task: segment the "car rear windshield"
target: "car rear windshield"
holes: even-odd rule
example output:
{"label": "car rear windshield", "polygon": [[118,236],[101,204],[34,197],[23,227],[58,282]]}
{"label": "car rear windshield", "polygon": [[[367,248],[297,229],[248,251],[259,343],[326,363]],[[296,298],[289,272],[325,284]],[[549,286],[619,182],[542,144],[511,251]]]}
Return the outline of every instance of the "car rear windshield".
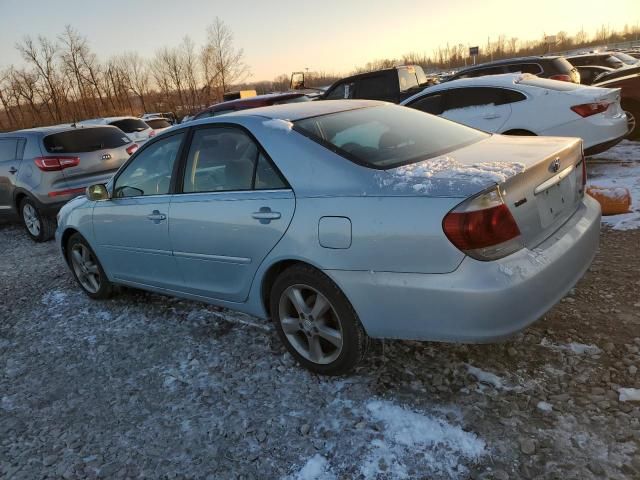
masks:
{"label": "car rear windshield", "polygon": [[94,128],[81,128],[45,136],[43,142],[46,150],[50,153],[75,153],[90,152],[105,149],[117,148],[130,143],[132,141],[118,129],[110,127],[96,127]]}
{"label": "car rear windshield", "polygon": [[449,152],[488,137],[486,133],[413,109],[391,105],[386,105],[345,111],[294,121],[294,129],[338,154],[356,163],[375,169],[388,169],[416,162]]}
{"label": "car rear windshield", "polygon": [[622,52],[616,52],[612,54],[612,55],[623,62],[628,65],[635,65],[639,63],[639,60],[629,55]]}
{"label": "car rear windshield", "polygon": [[118,128],[124,132],[127,133],[139,132],[148,129],[149,127],[143,120],[137,119],[124,119],[120,120],[109,123]]}
{"label": "car rear windshield", "polygon": [[571,72],[574,68],[574,67],[566,58],[562,57],[553,60],[554,67],[558,70],[558,72],[562,74]]}
{"label": "car rear windshield", "polygon": [[149,119],[144,121],[144,122],[152,128],[155,129],[167,128],[171,126],[171,123],[164,119]]}
{"label": "car rear windshield", "polygon": [[583,85],[570,82],[540,78],[535,76],[530,75],[526,75],[521,79],[516,82],[520,84],[559,91],[571,91],[583,88],[585,87]]}

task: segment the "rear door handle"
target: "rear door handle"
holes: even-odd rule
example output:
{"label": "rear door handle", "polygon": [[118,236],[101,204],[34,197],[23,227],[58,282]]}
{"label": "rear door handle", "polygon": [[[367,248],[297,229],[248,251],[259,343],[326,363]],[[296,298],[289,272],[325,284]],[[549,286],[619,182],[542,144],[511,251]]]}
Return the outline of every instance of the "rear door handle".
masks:
{"label": "rear door handle", "polygon": [[147,218],[157,224],[161,222],[162,221],[166,220],[166,215],[162,213],[161,214],[158,210],[154,210],[151,214],[147,216]]}
{"label": "rear door handle", "polygon": [[15,167],[12,166],[9,170],[9,173],[14,174],[18,171]]}
{"label": "rear door handle", "polygon": [[268,207],[261,207],[259,211],[252,214],[252,218],[256,219],[260,221],[260,223],[267,224],[271,222],[272,220],[276,220],[281,218],[281,212],[274,212]]}

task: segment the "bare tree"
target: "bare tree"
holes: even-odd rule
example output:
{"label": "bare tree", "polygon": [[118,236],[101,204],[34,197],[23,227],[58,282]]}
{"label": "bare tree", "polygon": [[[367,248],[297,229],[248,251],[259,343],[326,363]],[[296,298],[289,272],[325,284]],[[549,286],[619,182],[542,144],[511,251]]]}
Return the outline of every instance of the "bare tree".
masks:
{"label": "bare tree", "polygon": [[147,111],[146,98],[149,94],[151,77],[149,67],[147,61],[140,56],[137,52],[128,52],[121,57],[121,64],[123,69],[126,73],[126,77],[129,89],[137,96],[141,103],[143,111]]}
{"label": "bare tree", "polygon": [[217,16],[214,21],[207,29],[207,41],[203,48],[201,58],[205,75],[205,83],[209,91],[213,89],[217,90],[219,100],[231,84],[243,82],[250,74],[249,68],[244,61],[244,53],[242,49],[235,48],[232,30]]}

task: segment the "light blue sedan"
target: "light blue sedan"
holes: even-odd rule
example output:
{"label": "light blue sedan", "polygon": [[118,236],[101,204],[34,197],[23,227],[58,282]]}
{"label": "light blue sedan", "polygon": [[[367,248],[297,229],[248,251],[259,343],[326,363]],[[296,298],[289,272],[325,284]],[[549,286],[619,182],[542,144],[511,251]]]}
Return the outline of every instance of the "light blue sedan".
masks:
{"label": "light blue sedan", "polygon": [[370,337],[466,342],[486,342],[504,338],[526,327],[554,305],[580,279],[594,257],[599,242],[600,208],[584,191],[586,175],[580,139],[493,136],[413,109],[372,101],[321,101],[260,108],[197,121],[173,128],[146,143],[107,184],[88,187],[86,196],[69,202],[59,213],[56,240],[79,285],[93,299],[107,298],[118,284],[220,305],[273,320],[285,346],[304,367],[322,374],[343,374],[363,359]]}

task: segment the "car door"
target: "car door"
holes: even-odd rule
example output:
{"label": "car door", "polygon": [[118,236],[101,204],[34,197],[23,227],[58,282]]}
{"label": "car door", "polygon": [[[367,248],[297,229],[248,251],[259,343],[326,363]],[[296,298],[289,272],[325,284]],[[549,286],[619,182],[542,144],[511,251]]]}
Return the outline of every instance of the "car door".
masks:
{"label": "car door", "polygon": [[207,125],[194,129],[189,151],[186,157],[180,194],[174,196],[171,202],[169,232],[176,261],[184,279],[187,293],[233,302],[241,302],[246,299],[255,273],[264,258],[283,236],[292,218],[295,205],[293,192],[267,155],[250,135],[240,127]]}
{"label": "car door", "polygon": [[22,159],[22,151],[24,148],[24,141],[17,138],[0,138],[0,214],[7,213],[12,209],[12,204],[15,181]]}
{"label": "car door", "polygon": [[500,89],[488,87],[465,87],[463,88],[455,88],[447,90],[441,116],[465,125],[489,132],[498,132],[508,120],[511,114],[511,104],[506,103]]}
{"label": "car door", "polygon": [[183,130],[154,141],[142,148],[118,174],[113,183],[111,199],[96,202],[93,212],[93,223],[97,253],[106,271],[118,280],[168,289],[181,289],[182,280],[172,253],[169,238],[169,210],[172,193],[171,182],[185,136]]}

